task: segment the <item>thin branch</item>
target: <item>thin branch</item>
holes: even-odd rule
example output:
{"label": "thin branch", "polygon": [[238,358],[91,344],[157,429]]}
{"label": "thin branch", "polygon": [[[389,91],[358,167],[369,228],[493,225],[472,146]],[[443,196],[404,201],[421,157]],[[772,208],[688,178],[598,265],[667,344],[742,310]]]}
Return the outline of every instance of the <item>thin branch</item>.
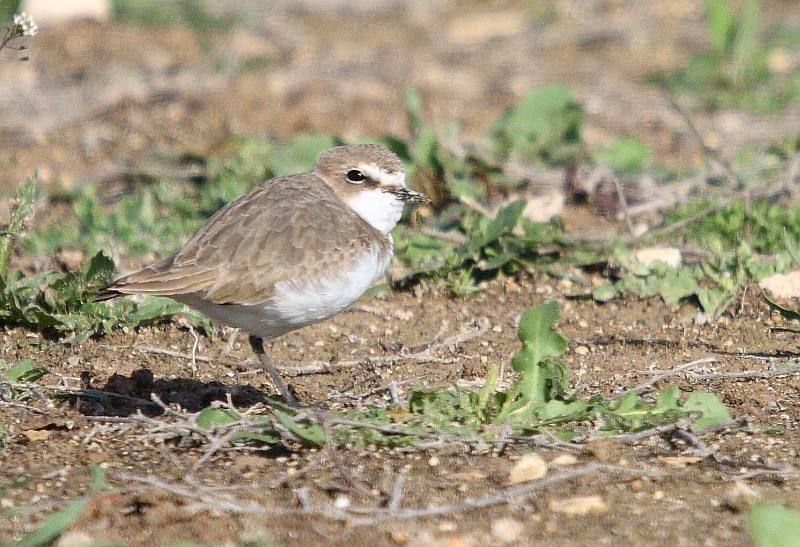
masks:
{"label": "thin branch", "polygon": [[717,362],[719,360],[714,357],[705,357],[684,364],[663,373],[655,376],[649,380],[637,386],[633,389],[638,395],[648,390],[657,383],[669,378],[677,375],[684,371],[702,364]]}
{"label": "thin branch", "polygon": [[785,367],[762,371],[725,372],[715,373],[695,373],[691,372],[687,373],[687,378],[693,380],[707,381],[711,380],[730,379],[764,379],[793,374],[800,372],[800,363],[796,363]]}
{"label": "thin branch", "polygon": [[387,506],[390,511],[398,511],[403,494],[403,489],[408,471],[403,467],[398,474],[393,486],[391,497]]}

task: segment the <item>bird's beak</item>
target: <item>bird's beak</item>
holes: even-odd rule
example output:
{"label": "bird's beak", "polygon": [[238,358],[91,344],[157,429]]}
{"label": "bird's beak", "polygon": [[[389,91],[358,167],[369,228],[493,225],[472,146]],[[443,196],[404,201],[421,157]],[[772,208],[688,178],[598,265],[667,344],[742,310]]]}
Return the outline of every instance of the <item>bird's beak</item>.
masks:
{"label": "bird's beak", "polygon": [[423,194],[402,186],[396,186],[388,190],[399,199],[409,204],[423,204],[430,203],[430,199]]}

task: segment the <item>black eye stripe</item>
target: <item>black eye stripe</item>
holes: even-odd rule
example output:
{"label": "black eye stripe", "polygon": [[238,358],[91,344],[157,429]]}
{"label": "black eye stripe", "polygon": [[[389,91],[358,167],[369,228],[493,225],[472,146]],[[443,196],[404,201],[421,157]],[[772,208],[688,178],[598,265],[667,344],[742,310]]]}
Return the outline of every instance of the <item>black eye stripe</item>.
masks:
{"label": "black eye stripe", "polygon": [[364,182],[367,178],[362,171],[356,169],[352,169],[347,172],[345,176],[349,182],[356,183],[360,183]]}

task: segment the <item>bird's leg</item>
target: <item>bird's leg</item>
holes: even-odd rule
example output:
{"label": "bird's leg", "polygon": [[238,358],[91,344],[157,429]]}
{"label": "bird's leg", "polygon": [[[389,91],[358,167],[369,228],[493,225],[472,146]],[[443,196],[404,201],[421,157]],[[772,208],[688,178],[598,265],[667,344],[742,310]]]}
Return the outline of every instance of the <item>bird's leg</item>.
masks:
{"label": "bird's leg", "polygon": [[295,407],[300,407],[299,403],[289,390],[287,385],[274,365],[272,360],[267,354],[264,347],[264,339],[250,334],[249,341],[251,346],[259,361],[261,368],[268,372],[273,382],[279,391],[284,401],[290,406]]}

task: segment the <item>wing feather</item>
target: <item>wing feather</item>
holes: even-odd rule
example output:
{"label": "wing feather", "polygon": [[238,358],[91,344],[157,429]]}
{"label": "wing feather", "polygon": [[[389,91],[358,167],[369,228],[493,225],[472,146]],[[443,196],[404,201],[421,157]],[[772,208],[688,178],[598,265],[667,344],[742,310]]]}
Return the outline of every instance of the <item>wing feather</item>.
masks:
{"label": "wing feather", "polygon": [[321,178],[314,174],[301,174],[273,179],[234,200],[215,213],[176,253],[138,271],[120,278],[106,288],[110,293],[162,295],[166,296],[195,295],[214,303],[256,304],[269,300],[278,282],[307,278],[316,280],[327,272],[356,257],[374,245],[379,245],[378,252],[390,252],[391,243],[388,238],[354,213]]}

